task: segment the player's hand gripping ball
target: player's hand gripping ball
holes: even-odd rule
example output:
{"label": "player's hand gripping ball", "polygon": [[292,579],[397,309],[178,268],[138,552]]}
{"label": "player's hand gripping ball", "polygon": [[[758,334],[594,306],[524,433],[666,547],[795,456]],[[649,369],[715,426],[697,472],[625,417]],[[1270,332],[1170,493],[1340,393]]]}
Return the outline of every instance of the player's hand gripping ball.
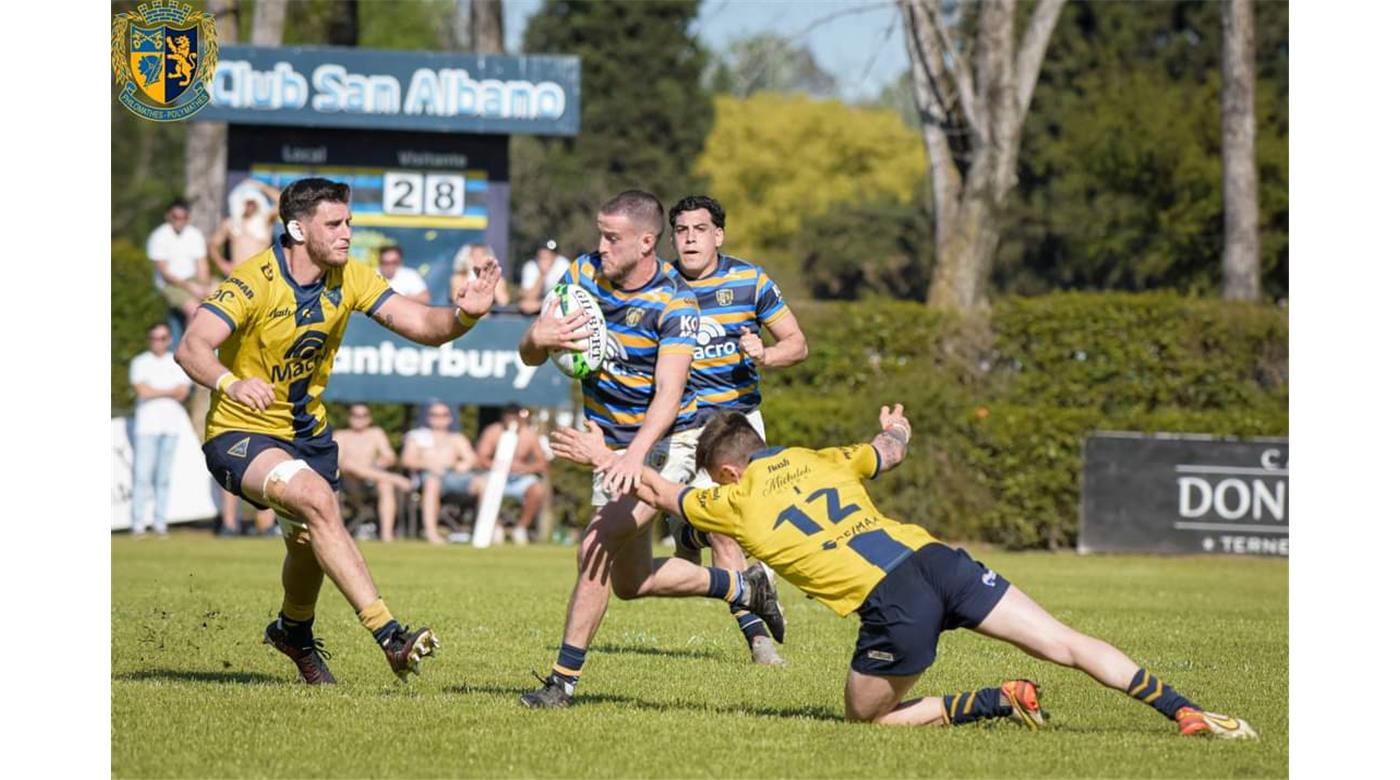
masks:
{"label": "player's hand gripping ball", "polygon": [[573,379],[582,379],[595,371],[602,365],[605,355],[607,339],[607,323],[597,302],[591,294],[579,285],[560,284],[552,288],[543,302],[543,310],[549,311],[551,300],[558,300],[558,306],[553,309],[554,317],[562,319],[579,310],[586,312],[591,332],[582,351],[564,349],[551,351],[551,360],[561,372]]}

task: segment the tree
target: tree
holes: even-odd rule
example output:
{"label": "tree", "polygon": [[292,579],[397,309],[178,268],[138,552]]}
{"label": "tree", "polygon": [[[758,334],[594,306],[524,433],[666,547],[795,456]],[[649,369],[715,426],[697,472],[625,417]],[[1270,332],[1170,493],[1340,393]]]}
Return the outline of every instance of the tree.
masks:
{"label": "tree", "polygon": [[[1216,5],[1194,0],[1153,3],[1072,2],[1053,33],[1036,90],[1036,110],[1026,118],[1015,193],[1008,204],[992,280],[995,291],[1035,295],[1054,289],[1172,289],[1192,295],[1220,295],[1224,233],[1221,97],[1222,27]],[[1257,83],[1255,101],[1261,281],[1270,298],[1288,294],[1288,7],[1280,2],[1256,5]]]}
{"label": "tree", "polygon": [[471,51],[483,54],[500,54],[504,52],[504,40],[503,17],[501,0],[471,0]]}
{"label": "tree", "polygon": [[[899,0],[904,22],[934,204],[937,263],[926,301],[931,305],[966,311],[986,305],[989,277],[1000,234],[1000,218],[1014,182],[1021,132],[1050,36],[1065,0],[1038,0],[1018,44],[1014,34],[1014,7],[1011,0],[987,0],[977,6],[961,5],[958,13],[967,14],[967,23],[955,26],[941,15],[938,0]],[[968,39],[975,25],[975,40]]]}
{"label": "tree", "polygon": [[278,46],[282,41],[287,11],[287,0],[257,0],[253,11],[251,41],[254,46]]}
{"label": "tree", "polygon": [[703,146],[713,120],[712,100],[700,82],[707,58],[691,29],[699,0],[638,3],[617,1],[546,0],[529,22],[523,40],[523,52],[578,55],[582,63],[580,130],[576,138],[513,137],[511,143],[513,242],[530,248],[546,237],[556,237],[567,252],[596,245],[595,210],[610,197],[623,189],[640,188],[653,192],[667,204],[699,188],[689,166]]}
{"label": "tree", "polygon": [[1259,231],[1258,178],[1255,161],[1255,116],[1254,22],[1250,0],[1225,0],[1221,4],[1223,39],[1221,107],[1224,211],[1223,295],[1228,300],[1258,301],[1261,293]]}
{"label": "tree", "polygon": [[[194,122],[187,131],[185,147],[185,196],[191,203],[190,215],[191,223],[208,235],[212,234],[220,220],[227,155],[227,123],[218,122]],[[238,29],[236,0],[210,0],[206,10],[215,17],[219,40],[225,44],[236,42]]]}
{"label": "tree", "polygon": [[[792,246],[805,220],[865,202],[908,204],[916,200],[926,165],[916,132],[904,125],[893,111],[854,108],[833,100],[815,100],[804,96],[762,93],[746,100],[724,95],[715,99],[716,121],[702,152],[695,162],[695,173],[711,180],[710,192],[730,213],[725,249],[764,263],[780,284],[792,287],[798,280],[798,257]],[[819,256],[807,262],[820,263]]]}
{"label": "tree", "polygon": [[816,97],[829,97],[836,94],[836,80],[817,63],[810,49],[775,34],[761,34],[732,43],[710,74],[709,82],[716,92],[728,92],[740,97],[748,97],[760,91],[771,91],[787,93],[803,93]]}

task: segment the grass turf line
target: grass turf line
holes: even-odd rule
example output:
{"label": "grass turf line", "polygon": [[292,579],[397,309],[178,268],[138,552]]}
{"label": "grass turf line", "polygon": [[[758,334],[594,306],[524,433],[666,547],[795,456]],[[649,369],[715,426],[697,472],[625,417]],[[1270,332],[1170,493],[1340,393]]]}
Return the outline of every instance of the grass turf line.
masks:
{"label": "grass turf line", "polygon": [[352,611],[327,579],[315,628],[335,656],[329,662],[341,685],[320,690],[298,684],[292,663],[259,641],[280,603],[281,542],[263,539],[220,540],[182,532],[168,540],[112,538],[112,772],[114,777],[541,776],[604,777],[665,776],[956,777],[1069,776],[1160,777],[1287,776],[1287,561],[1220,557],[1178,558],[973,551],[1071,626],[1104,637],[1203,706],[1249,719],[1263,737],[1257,744],[1180,739],[1162,716],[1081,674],[1029,658],[1011,647],[962,630],[943,634],[935,663],[914,691],[922,696],[974,689],[1020,675],[1040,681],[1051,728],[1032,734],[1006,722],[951,729],[890,729],[842,722],[841,689],[858,627],[782,583],[789,624],[786,669],[754,668],[724,604],[703,600],[614,601],[592,648],[573,710],[528,712],[515,701],[553,661],[573,578],[573,549],[548,546],[480,550],[408,544],[362,546],[394,616],[413,625],[430,624],[443,640],[441,651],[409,685],[400,685]]}

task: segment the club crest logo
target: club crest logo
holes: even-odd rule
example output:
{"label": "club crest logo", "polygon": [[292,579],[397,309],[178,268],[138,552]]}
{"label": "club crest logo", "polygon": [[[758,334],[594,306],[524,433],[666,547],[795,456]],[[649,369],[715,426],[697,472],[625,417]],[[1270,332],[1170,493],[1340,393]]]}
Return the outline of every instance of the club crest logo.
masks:
{"label": "club crest logo", "polygon": [[215,72],[218,50],[215,20],[212,15],[194,11],[190,5],[169,0],[153,0],[138,6],[138,12],[117,13],[113,19],[111,45],[112,66],[116,83],[122,85],[119,100],[128,110],[145,119],[164,122],[186,119],[204,107],[210,100],[207,84]]}
{"label": "club crest logo", "polygon": [[644,314],[643,310],[639,308],[630,308],[627,313],[625,319],[626,324],[630,327],[636,327],[640,322]]}
{"label": "club crest logo", "polygon": [[734,292],[730,289],[721,289],[716,291],[715,297],[716,301],[719,306],[728,306],[732,304],[734,300]]}
{"label": "club crest logo", "polygon": [[274,277],[274,273],[272,263],[269,262],[262,265],[261,270],[263,275],[267,281],[273,281]]}

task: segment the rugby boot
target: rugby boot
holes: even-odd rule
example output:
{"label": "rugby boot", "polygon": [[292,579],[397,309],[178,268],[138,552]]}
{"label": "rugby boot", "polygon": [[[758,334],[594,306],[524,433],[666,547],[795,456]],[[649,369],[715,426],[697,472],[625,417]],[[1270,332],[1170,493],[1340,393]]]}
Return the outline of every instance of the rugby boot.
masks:
{"label": "rugby boot", "polygon": [[438,639],[428,627],[413,629],[401,627],[382,643],[382,647],[391,669],[403,682],[407,682],[409,673],[419,674],[422,659],[432,655],[441,644]]}
{"label": "rugby boot", "polygon": [[761,562],[751,566],[742,573],[747,590],[747,603],[743,606],[762,620],[768,628],[774,640],[780,644],[785,640],[785,618],[779,599],[775,580],[771,571]]}
{"label": "rugby boot", "polygon": [[1257,739],[1258,735],[1248,722],[1219,713],[1208,712],[1192,707],[1181,707],[1176,714],[1175,719],[1179,727],[1179,734],[1183,736],[1213,736],[1225,739]]}
{"label": "rugby boot", "polygon": [[264,635],[264,643],[270,645],[293,660],[303,681],[310,685],[328,685],[337,682],[324,661],[331,656],[324,648],[322,640],[313,638],[307,646],[301,646],[292,640],[287,631],[280,626],[280,621],[275,620],[266,627]]}
{"label": "rugby boot", "polygon": [[551,673],[546,679],[533,672],[532,675],[543,685],[540,689],[523,694],[520,698],[521,704],[529,708],[568,708],[572,702],[572,686]]}
{"label": "rugby boot", "polygon": [[1007,701],[1012,710],[1010,718],[1032,730],[1037,730],[1044,727],[1048,714],[1040,707],[1038,683],[1023,679],[1018,679],[1003,682],[1000,687],[1002,695]]}
{"label": "rugby boot", "polygon": [[770,637],[760,635],[754,638],[750,646],[753,663],[768,666],[785,666],[786,662],[780,655]]}

